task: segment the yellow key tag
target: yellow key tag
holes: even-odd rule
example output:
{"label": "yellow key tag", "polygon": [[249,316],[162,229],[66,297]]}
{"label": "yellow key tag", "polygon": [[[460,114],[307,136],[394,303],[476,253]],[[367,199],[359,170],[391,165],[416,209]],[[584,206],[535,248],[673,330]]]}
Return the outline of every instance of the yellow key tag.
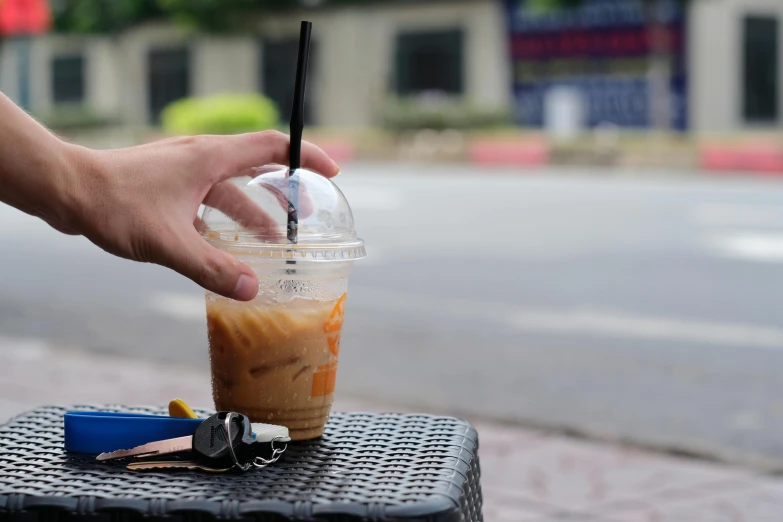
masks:
{"label": "yellow key tag", "polygon": [[173,399],[169,404],[169,414],[171,417],[186,418],[191,418],[195,419],[199,417],[196,414],[188,404],[184,401],[180,399]]}

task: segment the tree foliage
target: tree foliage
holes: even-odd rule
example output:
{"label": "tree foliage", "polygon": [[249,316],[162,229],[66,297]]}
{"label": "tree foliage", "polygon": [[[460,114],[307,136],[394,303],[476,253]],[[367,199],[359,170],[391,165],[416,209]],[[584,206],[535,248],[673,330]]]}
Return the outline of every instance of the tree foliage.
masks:
{"label": "tree foliage", "polygon": [[120,31],[138,23],[163,16],[163,13],[156,0],[61,0],[53,5],[55,29],[66,32],[87,33],[111,33]]}
{"label": "tree foliage", "polygon": [[[148,20],[159,19],[167,19],[191,28],[211,32],[221,32],[241,28],[248,12],[260,12],[307,7],[317,7],[327,5],[359,5],[382,0],[52,0],[55,13],[55,26],[59,31],[85,33],[114,33]],[[533,7],[544,11],[548,10],[578,7],[590,0],[527,0]],[[642,0],[647,6],[662,0]],[[685,4],[689,0],[673,0]]]}
{"label": "tree foliage", "polygon": [[298,8],[318,7],[325,5],[347,5],[368,3],[374,0],[59,0],[53,3],[55,14],[55,26],[59,31],[83,33],[114,33],[143,22],[157,19],[170,20],[186,27],[209,32],[222,32],[240,28],[250,12],[256,13]]}

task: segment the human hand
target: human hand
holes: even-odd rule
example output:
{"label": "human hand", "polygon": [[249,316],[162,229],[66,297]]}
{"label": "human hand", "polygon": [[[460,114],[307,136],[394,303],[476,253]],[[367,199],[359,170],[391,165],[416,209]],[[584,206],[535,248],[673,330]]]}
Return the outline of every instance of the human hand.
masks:
{"label": "human hand", "polygon": [[[288,163],[289,137],[274,130],[233,136],[200,136],[170,139],[136,147],[106,151],[96,151],[68,145],[72,173],[68,177],[68,212],[64,213],[67,219],[44,219],[57,229],[67,233],[81,234],[108,252],[131,260],[154,263],[171,268],[213,292],[242,301],[253,299],[258,292],[258,282],[252,270],[227,253],[214,248],[202,238],[197,229],[197,212],[202,203],[220,210],[250,228],[267,229],[273,225],[273,220],[254,204],[235,184],[224,181],[247,173],[254,167],[274,163]],[[302,146],[302,167],[332,178],[340,171],[338,167],[320,148],[305,142]]]}

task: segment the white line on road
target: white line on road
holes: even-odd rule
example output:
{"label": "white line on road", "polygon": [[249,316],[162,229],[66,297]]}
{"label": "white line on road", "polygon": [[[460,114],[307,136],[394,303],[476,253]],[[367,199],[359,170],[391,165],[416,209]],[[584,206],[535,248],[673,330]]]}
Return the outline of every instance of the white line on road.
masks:
{"label": "white line on road", "polygon": [[639,339],[644,340],[661,340],[762,348],[783,349],[783,329],[772,327],[720,322],[687,320],[666,317],[639,315],[617,311],[590,309],[564,310],[519,310],[510,315],[510,324],[522,330],[551,333],[572,334]]}
{"label": "white line on road", "polygon": [[736,226],[783,227],[783,206],[725,203],[702,203],[695,206],[692,212],[692,219],[698,224],[704,226]]}
{"label": "white line on road", "polygon": [[593,337],[638,339],[643,340],[664,340],[678,342],[783,350],[783,329],[778,327],[713,321],[693,320],[659,316],[637,314],[629,312],[594,308],[544,308],[522,307],[495,302],[481,302],[464,298],[444,298],[422,294],[392,291],[378,288],[359,287],[352,289],[349,303],[360,307],[412,313],[423,316],[434,314],[446,314],[461,318],[474,318],[523,331],[561,335],[581,335]]}
{"label": "white line on road", "polygon": [[[0,336],[0,350],[5,358],[13,362],[33,362],[46,360],[51,355],[52,349],[47,343],[40,339],[30,338],[12,338]],[[5,371],[9,368],[3,368]]]}
{"label": "white line on road", "polygon": [[745,233],[735,233],[731,234],[717,235],[707,238],[704,242],[706,247],[722,257],[732,258],[747,261],[774,263],[783,263],[783,234]]}
{"label": "white line on road", "polygon": [[[660,340],[676,342],[783,350],[783,328],[727,322],[685,319],[595,308],[545,308],[521,307],[495,302],[480,302],[463,298],[448,298],[368,287],[352,288],[349,305],[369,309],[413,313],[423,316],[443,314],[461,318],[472,318],[495,323],[521,331],[559,335],[578,335],[601,338],[621,338],[643,340]],[[158,293],[150,301],[152,309],[179,320],[204,322],[205,318],[204,297],[190,294]]]}
{"label": "white line on road", "polygon": [[198,295],[169,292],[161,292],[153,294],[150,300],[150,305],[153,310],[173,318],[185,321],[195,321],[204,322],[206,315],[206,308],[204,295]]}

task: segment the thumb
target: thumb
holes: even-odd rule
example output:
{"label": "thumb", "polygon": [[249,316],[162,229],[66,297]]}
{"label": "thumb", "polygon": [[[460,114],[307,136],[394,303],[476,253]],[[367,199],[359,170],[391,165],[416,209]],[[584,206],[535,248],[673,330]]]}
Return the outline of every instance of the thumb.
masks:
{"label": "thumb", "polygon": [[246,265],[236,260],[233,256],[210,245],[193,229],[185,238],[184,242],[170,252],[171,256],[169,267],[192,280],[204,288],[220,295],[241,301],[250,301],[258,294],[258,281],[252,270]]}

